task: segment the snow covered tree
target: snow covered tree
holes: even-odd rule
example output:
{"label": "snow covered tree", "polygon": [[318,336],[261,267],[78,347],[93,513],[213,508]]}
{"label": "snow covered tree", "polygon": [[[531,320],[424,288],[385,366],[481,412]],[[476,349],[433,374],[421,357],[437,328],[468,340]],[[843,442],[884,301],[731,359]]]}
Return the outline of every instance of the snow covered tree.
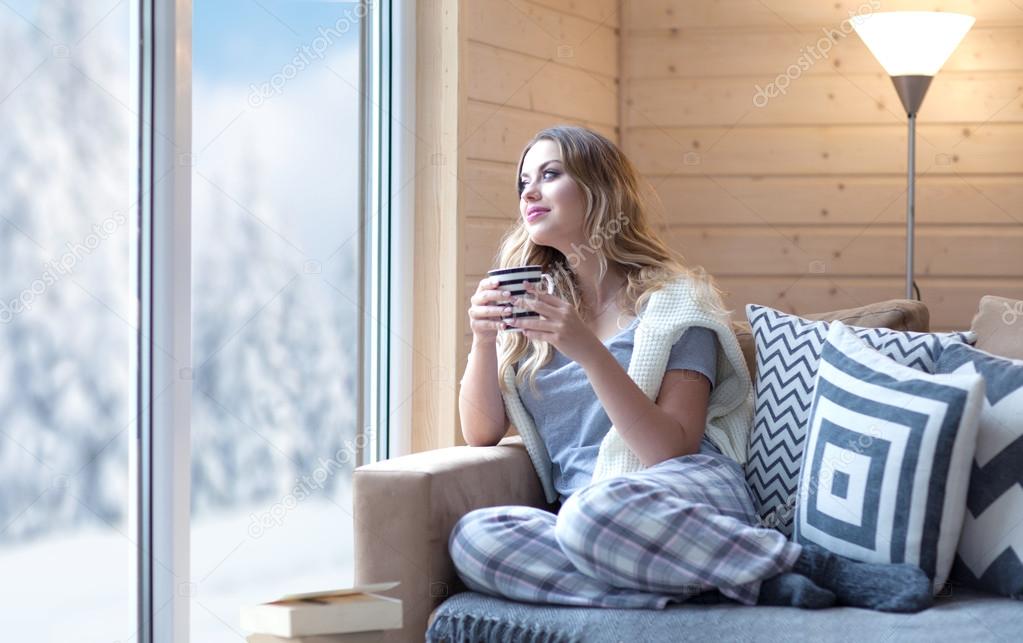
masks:
{"label": "snow covered tree", "polygon": [[[88,525],[122,525],[127,515],[129,435],[136,430],[129,401],[135,377],[128,367],[136,339],[135,296],[130,287],[131,220],[138,215],[128,191],[135,178],[135,148],[129,136],[136,109],[129,76],[130,27],[126,5],[104,18],[109,2],[46,0],[25,21],[8,12],[0,13],[0,100],[0,208],[0,460],[0,542],[11,542]],[[282,240],[276,230],[291,236],[287,212],[264,191],[274,171],[243,145],[228,149],[228,161],[193,180],[193,346],[194,358],[192,500],[196,517],[213,508],[240,506],[288,493],[298,478],[355,440],[358,309],[324,282],[351,283],[357,278],[354,242],[322,267]],[[325,484],[327,493],[346,479],[336,475]]]}

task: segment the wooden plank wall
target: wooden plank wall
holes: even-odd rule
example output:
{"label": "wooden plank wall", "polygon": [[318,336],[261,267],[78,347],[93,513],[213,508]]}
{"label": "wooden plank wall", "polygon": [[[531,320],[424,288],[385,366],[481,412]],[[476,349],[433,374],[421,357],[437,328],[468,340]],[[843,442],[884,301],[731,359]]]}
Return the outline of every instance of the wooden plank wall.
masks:
{"label": "wooden plank wall", "polygon": [[[462,288],[461,268],[463,260],[459,251],[461,218],[458,211],[459,184],[456,159],[459,153],[459,134],[461,126],[460,60],[462,35],[459,22],[462,14],[457,0],[420,0],[416,4],[417,17],[416,56],[416,174],[415,187],[413,308],[416,312],[412,342],[412,393],[408,399],[393,401],[392,413],[405,404],[412,404],[411,449],[415,452],[456,445],[457,407],[458,394],[454,374],[461,366],[457,359],[462,336],[448,331],[455,326]],[[393,346],[407,347],[407,340],[392,332],[389,337]],[[396,189],[406,190],[408,182]]]}
{"label": "wooden plank wall", "polygon": [[[621,37],[623,110],[620,143],[654,187],[662,203],[671,244],[717,277],[739,318],[746,302],[762,303],[798,313],[832,310],[904,295],[906,119],[891,82],[845,20],[851,12],[911,9],[959,11],[978,17],[976,25],[933,82],[918,119],[916,275],[934,330],[968,327],[982,294],[1023,298],[1023,4],[1007,0],[914,2],[866,0],[624,0]],[[756,94],[771,83],[786,90],[772,97]]]}
{"label": "wooden plank wall", "polygon": [[494,266],[500,238],[518,219],[518,197],[515,190],[515,167],[523,147],[541,128],[568,123],[588,126],[617,142],[619,117],[618,0],[470,0],[464,3],[462,55],[465,113],[459,157],[459,210],[462,217],[463,306],[460,312],[462,345],[458,358],[460,380],[472,340],[467,318],[469,299],[486,272]]}

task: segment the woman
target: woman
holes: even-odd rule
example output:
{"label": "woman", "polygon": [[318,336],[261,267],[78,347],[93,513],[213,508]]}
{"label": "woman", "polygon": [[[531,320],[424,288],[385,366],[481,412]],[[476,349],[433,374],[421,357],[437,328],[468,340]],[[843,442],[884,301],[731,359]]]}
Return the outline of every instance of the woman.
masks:
{"label": "woman", "polygon": [[557,126],[540,132],[525,148],[517,167],[520,219],[501,244],[500,267],[540,265],[555,278],[553,295],[531,289],[515,303],[541,316],[516,320],[502,302],[510,295],[489,278],[481,281],[468,309],[474,339],[460,393],[461,430],[469,446],[495,445],[506,433],[509,417],[519,429],[550,502],[562,501],[557,514],[531,507],[508,506],[479,509],[462,517],[448,542],[458,574],[470,589],[522,601],[581,606],[657,608],[713,590],[738,602],[818,608],[841,604],[891,611],[917,611],[931,604],[930,580],[917,566],[857,564],[812,546],[788,542],[780,532],[758,527],[743,473],[753,390],[718,290],[701,270],[686,268],[649,227],[634,168],[615,145],[591,130]]}

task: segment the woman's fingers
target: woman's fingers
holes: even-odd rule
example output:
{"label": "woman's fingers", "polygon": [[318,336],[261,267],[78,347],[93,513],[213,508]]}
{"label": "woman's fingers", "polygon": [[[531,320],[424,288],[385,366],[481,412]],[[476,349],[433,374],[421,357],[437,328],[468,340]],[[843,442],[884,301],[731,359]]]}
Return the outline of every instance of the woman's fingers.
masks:
{"label": "woman's fingers", "polygon": [[478,285],[477,292],[488,289],[492,289],[497,288],[500,284],[499,280],[495,278],[489,277],[485,277],[480,281]]}
{"label": "woman's fingers", "polygon": [[533,283],[529,282],[524,282],[526,294],[523,296],[530,296],[533,300],[542,302],[550,305],[554,305],[562,301],[558,296],[546,292],[546,291],[537,289]]}
{"label": "woman's fingers", "polygon": [[471,325],[472,327],[478,330],[503,330],[509,326],[500,320],[478,319],[473,319]]}
{"label": "woman's fingers", "polygon": [[511,309],[507,302],[510,297],[510,292],[502,289],[499,280],[488,276],[480,281],[476,291],[470,299],[470,306],[468,312],[471,327],[474,337],[493,338],[500,331],[506,328],[505,324],[498,319],[511,314]]}
{"label": "woman's fingers", "polygon": [[556,316],[558,309],[553,303],[560,300],[552,295],[542,293],[544,298],[538,297],[538,291],[528,289],[525,294],[512,301],[513,305],[528,309],[537,312],[545,317],[551,317]]}
{"label": "woman's fingers", "polygon": [[555,322],[544,319],[534,318],[514,318],[505,320],[508,325],[525,330],[548,332],[553,332],[555,327]]}
{"label": "woman's fingers", "polygon": [[478,292],[472,296],[471,301],[472,305],[482,305],[494,302],[503,301],[511,297],[510,291],[494,290],[484,290]]}
{"label": "woman's fingers", "polygon": [[539,300],[526,297],[523,297],[513,303],[513,305],[528,309],[536,312],[545,317],[551,317],[557,314],[557,309],[549,304]]}
{"label": "woman's fingers", "polygon": [[505,306],[473,306],[470,311],[470,315],[476,318],[502,317],[506,315],[510,315],[512,311],[511,307]]}
{"label": "woman's fingers", "polygon": [[487,279],[485,278],[479,282],[476,292],[476,294],[495,292],[504,294],[503,293],[506,289],[502,288],[499,280],[495,279]]}

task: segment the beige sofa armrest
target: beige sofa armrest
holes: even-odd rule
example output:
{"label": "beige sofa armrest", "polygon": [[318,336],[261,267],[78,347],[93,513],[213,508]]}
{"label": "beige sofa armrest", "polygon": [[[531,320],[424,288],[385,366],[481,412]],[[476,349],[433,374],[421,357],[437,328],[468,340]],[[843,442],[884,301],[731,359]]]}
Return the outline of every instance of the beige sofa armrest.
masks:
{"label": "beige sofa armrest", "polygon": [[447,597],[462,588],[448,553],[448,536],[458,519],[473,509],[499,505],[524,505],[552,509],[547,504],[538,478],[519,436],[507,437],[494,447],[453,447],[414,454],[356,468],[353,481],[355,580],[358,584],[398,580],[402,585],[387,594],[403,599],[403,630],[387,633],[386,641],[422,641],[430,612]]}

